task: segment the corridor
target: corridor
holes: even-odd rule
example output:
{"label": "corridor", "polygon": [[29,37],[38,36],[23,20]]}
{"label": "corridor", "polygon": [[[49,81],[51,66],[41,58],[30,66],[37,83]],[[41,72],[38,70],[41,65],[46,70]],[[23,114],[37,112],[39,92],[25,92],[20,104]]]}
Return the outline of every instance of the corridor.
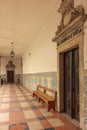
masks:
{"label": "corridor", "polygon": [[47,112],[47,107],[41,103],[38,103],[36,99],[32,97],[32,95],[26,88],[19,85],[11,84],[6,84],[8,85],[4,85],[0,86],[0,130],[80,130],[80,128],[76,127],[71,121],[62,114],[56,113],[58,112],[52,112],[54,111]]}

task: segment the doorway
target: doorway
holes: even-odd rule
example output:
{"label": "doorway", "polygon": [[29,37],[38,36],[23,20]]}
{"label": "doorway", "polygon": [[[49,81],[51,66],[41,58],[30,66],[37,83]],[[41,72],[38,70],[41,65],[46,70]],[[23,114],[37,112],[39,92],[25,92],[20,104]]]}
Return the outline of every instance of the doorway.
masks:
{"label": "doorway", "polygon": [[7,83],[14,83],[14,71],[7,71]]}
{"label": "doorway", "polygon": [[77,48],[74,49],[64,53],[64,112],[68,114],[70,117],[75,119],[79,121],[79,49]]}

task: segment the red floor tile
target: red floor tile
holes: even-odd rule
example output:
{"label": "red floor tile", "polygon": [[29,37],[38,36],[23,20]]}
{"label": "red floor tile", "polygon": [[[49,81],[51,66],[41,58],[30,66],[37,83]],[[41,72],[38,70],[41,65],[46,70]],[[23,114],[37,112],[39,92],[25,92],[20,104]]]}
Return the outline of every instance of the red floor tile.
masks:
{"label": "red floor tile", "polygon": [[22,123],[18,124],[12,124],[14,125],[10,126],[10,130],[23,130],[27,129],[28,130],[28,127],[26,123]]}
{"label": "red floor tile", "polygon": [[52,126],[50,124],[47,120],[42,120],[44,121],[41,121],[42,126],[45,128],[51,128]]}
{"label": "red floor tile", "polygon": [[20,107],[20,104],[18,103],[10,103],[10,108],[15,108]]}
{"label": "red floor tile", "polygon": [[9,119],[10,124],[21,123],[21,122],[25,122],[25,118],[23,112],[10,112],[10,118],[9,116],[10,120]]}

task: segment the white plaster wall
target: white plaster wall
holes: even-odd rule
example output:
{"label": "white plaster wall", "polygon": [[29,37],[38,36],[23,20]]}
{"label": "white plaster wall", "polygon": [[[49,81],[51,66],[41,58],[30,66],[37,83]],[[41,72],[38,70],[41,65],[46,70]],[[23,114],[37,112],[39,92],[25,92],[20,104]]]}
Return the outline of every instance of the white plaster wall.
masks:
{"label": "white plaster wall", "polygon": [[21,59],[19,58],[20,59],[16,59],[15,58],[14,63],[16,67],[15,70],[15,74],[21,74]]}
{"label": "white plaster wall", "polygon": [[[9,58],[1,57],[1,75],[6,74],[6,65],[8,64]],[[20,74],[21,70],[21,59],[14,59],[14,62],[12,63],[14,63],[16,67],[15,70],[15,74]]]}
{"label": "white plaster wall", "polygon": [[6,66],[8,62],[9,59],[4,57],[1,57],[1,75],[6,74]]}
{"label": "white plaster wall", "polygon": [[[44,22],[42,26],[37,34],[37,35],[33,41],[32,41],[30,46],[26,52],[24,53],[23,58],[23,73],[35,73],[44,72],[57,71],[57,58],[56,43],[52,42],[52,38],[53,38],[57,29],[58,23],[59,25],[61,15],[57,13],[57,10],[59,5],[57,4],[52,10]],[[29,54],[30,52],[30,56]]]}

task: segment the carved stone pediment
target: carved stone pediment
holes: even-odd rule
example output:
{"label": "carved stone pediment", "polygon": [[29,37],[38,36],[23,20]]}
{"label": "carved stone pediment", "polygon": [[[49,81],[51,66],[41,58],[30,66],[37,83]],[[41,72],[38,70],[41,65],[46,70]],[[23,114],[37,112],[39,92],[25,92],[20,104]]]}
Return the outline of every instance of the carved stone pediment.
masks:
{"label": "carved stone pediment", "polygon": [[9,60],[7,66],[6,64],[6,69],[9,70],[14,70],[16,66],[12,63],[14,62],[10,60],[10,62]]}
{"label": "carved stone pediment", "polygon": [[67,29],[67,25],[68,27],[71,23],[72,25],[72,22],[76,21],[76,18],[77,20],[80,16],[82,22],[84,22],[87,18],[87,14],[86,16],[85,11],[82,5],[80,5],[75,8],[74,7],[74,0],[62,0],[62,2],[60,8],[58,10],[59,14],[60,12],[62,16],[60,23],[60,24],[57,28],[57,30],[55,34],[57,35],[61,33],[66,27]]}

